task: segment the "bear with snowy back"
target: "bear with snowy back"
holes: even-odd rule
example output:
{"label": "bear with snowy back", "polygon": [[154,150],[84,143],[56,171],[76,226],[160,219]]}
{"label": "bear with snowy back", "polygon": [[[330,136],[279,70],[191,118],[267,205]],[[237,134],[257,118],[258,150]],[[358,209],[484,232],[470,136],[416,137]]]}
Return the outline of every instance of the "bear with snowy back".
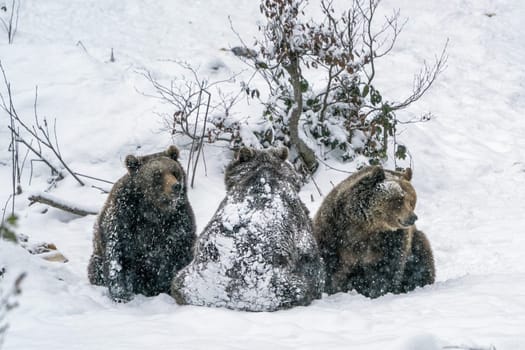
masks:
{"label": "bear with snowy back", "polygon": [[416,193],[411,183],[412,172],[409,168],[404,172],[389,171],[377,166],[371,166],[358,171],[336,186],[325,198],[314,219],[314,233],[326,266],[326,292],[330,294],[354,290],[366,296],[374,298],[389,293],[403,293],[434,282],[435,270],[433,256],[430,244],[423,232],[417,229],[414,224],[417,219],[414,209],[416,204]]}
{"label": "bear with snowy back", "polygon": [[196,239],[194,214],[187,197],[186,176],[178,161],[179,151],[175,146],[170,146],[166,151],[139,157],[128,154],[125,161],[128,173],[115,183],[99,216],[94,227],[93,252],[88,267],[88,279],[94,285],[108,286],[111,299],[121,302],[129,301],[136,294],[152,296],[162,293],[169,293],[171,281],[176,272],[188,264],[192,258],[193,246]]}
{"label": "bear with snowy back", "polygon": [[308,304],[313,300],[320,297],[324,286],[324,267],[312,231],[312,225],[306,208],[299,197],[300,178],[287,160],[288,149],[256,150],[244,147],[240,150],[225,171],[226,196],[197,241],[194,260],[176,275],[172,284],[172,294],[178,303],[226,308],[249,311],[273,311]]}

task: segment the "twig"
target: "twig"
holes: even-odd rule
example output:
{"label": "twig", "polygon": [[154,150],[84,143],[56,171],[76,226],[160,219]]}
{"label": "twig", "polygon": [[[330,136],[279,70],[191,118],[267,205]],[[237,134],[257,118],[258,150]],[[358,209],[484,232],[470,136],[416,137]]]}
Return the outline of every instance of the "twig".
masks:
{"label": "twig", "polygon": [[[312,174],[310,177],[318,192],[321,197],[323,196],[322,192],[321,192],[320,188],[315,180],[315,179]],[[313,194],[312,196],[312,202],[313,200]]]}
{"label": "twig", "polygon": [[16,137],[16,141],[21,143],[23,144],[40,159],[38,160],[43,162],[50,168],[53,173],[57,175],[59,179],[63,179],[63,176],[61,172],[44,157],[40,151],[36,149],[29,143],[25,140],[21,138],[18,132],[13,130],[9,125],[8,128],[13,131]]}
{"label": "twig", "polygon": [[92,188],[100,190],[101,192],[106,194],[110,193],[110,191],[101,187],[93,185],[91,185]]}
{"label": "twig", "polygon": [[[20,1],[14,0],[11,1],[10,16],[7,23],[3,18],[0,18],[0,22],[1,22],[7,34],[9,44],[12,44],[18,28],[18,24],[20,7]],[[16,4],[16,9],[14,8]],[[7,5],[6,8],[7,10]]]}
{"label": "twig", "polygon": [[192,142],[188,159],[187,170],[187,174],[191,173],[190,172],[190,166],[192,163],[193,159],[193,155],[195,151],[195,144],[197,136],[197,129],[199,120],[201,101],[202,103],[202,97],[203,89],[202,86],[198,94],[197,102],[196,117],[193,134],[192,138]]}
{"label": "twig", "polygon": [[77,46],[81,47],[85,52],[85,53],[89,55],[89,53],[85,46],[84,46],[83,42],[79,40],[76,45]]}
{"label": "twig", "polygon": [[101,182],[107,183],[112,185],[115,183],[113,182],[99,178],[83,174],[75,172],[75,173],[77,176],[87,178]]}
{"label": "twig", "polygon": [[[72,175],[75,180],[82,186],[86,184],[72,171],[62,157],[58,144],[56,133],[56,122],[54,128],[55,132],[54,139],[54,145],[52,140],[47,121],[44,117],[43,121],[44,125],[41,126],[37,111],[38,95],[38,85],[35,89],[34,110],[35,125],[29,126],[21,119],[15,109],[12,97],[12,93],[10,84],[7,78],[7,75],[1,61],[0,62],[0,68],[5,86],[7,87],[7,94],[8,104],[2,93],[0,93],[0,106],[12,119],[13,123],[9,128],[16,137],[16,141],[22,143],[36,155],[40,158],[57,174],[63,179],[63,175],[48,160],[43,157],[42,145],[52,152],[56,158],[67,172]],[[15,127],[14,122],[19,125],[32,137],[37,141],[38,149],[32,146],[32,144],[23,138],[20,133]]]}
{"label": "twig", "polygon": [[355,172],[349,171],[348,171],[336,168],[332,166],[331,166],[320,158],[316,156],[317,160],[327,167],[335,171],[336,171],[343,173],[352,174]]}
{"label": "twig", "polygon": [[[12,176],[11,181],[12,179],[12,196],[9,198],[12,198],[12,207],[11,214],[14,215],[15,206],[16,182],[16,175],[17,175],[16,171],[18,160],[18,156],[16,144],[16,138],[13,129],[11,131],[11,146]],[[10,114],[10,127],[14,129],[14,119]],[[9,109],[12,110],[12,105],[10,105]]]}
{"label": "twig", "polygon": [[[17,138],[17,142],[23,143],[26,147],[38,157],[40,161],[44,162],[51,170],[53,173],[57,175],[59,179],[63,179],[63,177],[62,173],[45,158],[39,150],[37,150],[29,143],[26,140],[22,139],[17,131],[14,131],[14,133]],[[12,128],[8,126],[9,130],[13,130],[15,129],[11,129]]]}
{"label": "twig", "polygon": [[202,134],[200,138],[200,142],[195,161],[192,175],[191,186],[193,188],[196,171],[197,166],[200,154],[202,150],[205,137],[206,127],[209,110],[211,98],[211,94],[206,90],[201,90],[208,95],[208,101],[206,106],[206,110],[204,116],[204,122],[202,130]]}
{"label": "twig", "polygon": [[[47,142],[42,142],[46,147],[52,151],[58,160],[66,170],[67,172],[71,174],[76,181],[82,186],[85,186],[85,183],[71,170],[67,164],[63,159],[57,148],[52,145],[49,135],[49,131],[45,132],[43,128],[39,127]],[[37,126],[38,124],[38,120],[36,112],[36,107],[38,96],[38,87],[36,87],[35,92],[35,116],[37,119]],[[44,121],[47,130],[47,122],[44,117]],[[37,138],[37,140],[42,141],[41,138]]]}
{"label": "twig", "polygon": [[[202,152],[203,162],[205,174],[206,178],[208,175],[207,170],[207,166],[204,150]],[[204,144],[203,145],[204,147]]]}
{"label": "twig", "polygon": [[5,221],[5,217],[7,210],[7,208],[12,197],[12,195],[11,193],[6,201],[3,209],[2,218],[0,222],[0,224],[4,222]]}

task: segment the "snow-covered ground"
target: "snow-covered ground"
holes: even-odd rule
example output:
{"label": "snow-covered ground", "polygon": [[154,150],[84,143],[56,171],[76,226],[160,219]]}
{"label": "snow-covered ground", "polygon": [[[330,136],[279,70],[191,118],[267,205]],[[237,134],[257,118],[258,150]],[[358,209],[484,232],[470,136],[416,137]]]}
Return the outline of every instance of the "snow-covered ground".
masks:
{"label": "snow-covered ground", "polygon": [[[18,231],[29,236],[31,241],[54,242],[69,260],[66,264],[46,262],[15,246],[0,242],[0,263],[9,269],[0,286],[5,289],[20,270],[28,272],[18,308],[9,314],[10,327],[3,350],[58,349],[336,349],[523,349],[525,345],[525,119],[525,46],[523,41],[525,2],[512,0],[384,0],[382,9],[400,8],[409,21],[394,51],[382,61],[377,75],[384,95],[401,98],[410,92],[413,77],[425,59],[432,59],[449,37],[448,67],[427,95],[403,115],[406,119],[431,110],[437,117],[428,123],[408,125],[400,137],[408,146],[414,161],[414,184],[418,193],[418,225],[430,238],[436,259],[437,283],[404,295],[389,295],[373,300],[352,293],[327,296],[309,306],[271,313],[253,313],[178,305],[168,296],[138,297],[128,304],[111,303],[104,290],[87,282],[86,267],[91,251],[93,216],[81,218],[37,204],[28,207],[27,195],[47,189],[48,169],[35,162],[30,186],[29,166],[24,169],[23,195],[17,197],[16,210],[20,217]],[[114,181],[124,174],[123,159],[129,153],[145,154],[162,150],[173,142],[184,148],[184,143],[165,132],[159,113],[170,112],[170,107],[143,95],[151,87],[138,72],[147,69],[164,82],[181,73],[179,66],[165,60],[186,60],[213,79],[222,79],[246,67],[225,49],[239,44],[227,18],[246,39],[255,34],[259,14],[257,1],[107,0],[22,0],[18,32],[12,46],[0,30],[0,57],[11,83],[18,114],[32,122],[35,85],[38,85],[38,115],[57,121],[57,132],[63,156],[74,171]],[[223,168],[232,155],[224,147],[206,146],[207,177],[202,168],[189,195],[201,230],[212,215],[224,195]],[[51,191],[55,196],[90,207],[101,208],[106,196],[90,186],[81,187],[69,176]],[[3,207],[11,190],[8,118],[0,113],[0,203]],[[322,166],[315,176],[323,195],[347,175]],[[322,199],[311,182],[303,188],[301,195],[313,215]],[[256,113],[256,106],[237,111],[238,115]],[[112,47],[117,62],[109,62]],[[90,180],[88,185],[109,186]],[[339,169],[352,166],[332,163]],[[187,151],[182,151],[183,163],[188,157]]]}

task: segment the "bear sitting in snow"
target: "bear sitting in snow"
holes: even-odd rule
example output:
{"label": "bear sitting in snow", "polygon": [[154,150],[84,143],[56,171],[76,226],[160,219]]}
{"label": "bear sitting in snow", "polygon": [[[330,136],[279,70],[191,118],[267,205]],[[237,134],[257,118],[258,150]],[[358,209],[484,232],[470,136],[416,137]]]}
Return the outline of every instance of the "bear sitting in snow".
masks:
{"label": "bear sitting in snow", "polygon": [[249,311],[271,311],[309,304],[312,300],[320,297],[324,286],[324,267],[312,231],[312,225],[306,208],[298,196],[300,178],[286,159],[289,151],[285,148],[260,151],[246,148],[241,149],[226,169],[225,178],[227,193],[225,198],[199,238],[196,247],[194,260],[173,279],[172,294],[179,304],[203,305]]}
{"label": "bear sitting in snow", "polygon": [[330,294],[354,289],[363,295],[374,298],[390,292],[395,293],[406,292],[434,282],[435,271],[432,251],[425,234],[417,229],[414,224],[417,218],[414,212],[416,201],[416,193],[411,183],[411,169],[404,172],[396,172],[385,170],[377,166],[362,169],[349,177],[334,188],[324,200],[314,219],[314,234],[326,266],[326,292]]}
{"label": "bear sitting in snow", "polygon": [[194,214],[187,198],[185,173],[177,160],[179,153],[175,146],[170,146],[167,151],[140,157],[128,155],[125,160],[128,173],[117,182],[112,189],[95,225],[93,242],[94,248],[88,267],[88,276],[91,283],[108,287],[111,298],[116,301],[129,301],[135,293],[151,296],[161,293],[169,293],[171,281],[175,273],[191,261],[193,245],[196,239]]}

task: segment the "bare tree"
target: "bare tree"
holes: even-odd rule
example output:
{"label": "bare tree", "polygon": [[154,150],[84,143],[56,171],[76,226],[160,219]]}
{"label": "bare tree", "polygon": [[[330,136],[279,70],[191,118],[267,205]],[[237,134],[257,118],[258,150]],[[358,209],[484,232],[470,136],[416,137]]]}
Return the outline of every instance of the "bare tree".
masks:
{"label": "bare tree", "polygon": [[173,112],[167,116],[163,116],[166,126],[172,135],[178,134],[188,138],[191,142],[187,166],[187,173],[191,180],[190,184],[193,188],[198,161],[203,153],[204,144],[224,141],[234,148],[241,144],[239,122],[230,119],[233,107],[239,102],[242,91],[235,94],[224,93],[220,86],[235,82],[236,75],[224,80],[212,81],[201,77],[193,67],[186,63],[175,61],[175,63],[184,69],[188,74],[172,80],[167,84],[160,83],[148,70],[140,72],[152,85],[157,95],[145,95],[156,98],[173,107]]}

